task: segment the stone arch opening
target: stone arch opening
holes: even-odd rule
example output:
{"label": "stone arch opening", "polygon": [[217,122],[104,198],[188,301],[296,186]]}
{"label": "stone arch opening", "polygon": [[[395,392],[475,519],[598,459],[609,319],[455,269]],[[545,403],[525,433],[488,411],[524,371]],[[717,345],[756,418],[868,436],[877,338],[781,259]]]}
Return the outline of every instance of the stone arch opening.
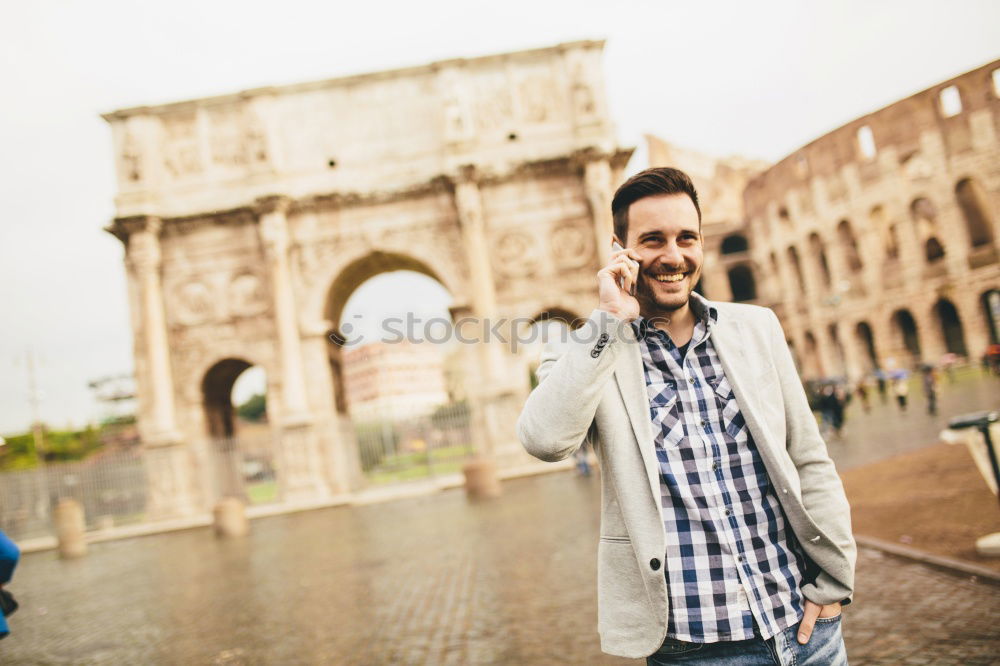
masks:
{"label": "stone arch opening", "polygon": [[860,271],[863,267],[863,263],[861,259],[856,237],[849,221],[845,219],[838,223],[837,232],[845,262],[845,264],[849,271]]}
{"label": "stone arch opening", "polygon": [[945,255],[945,249],[937,237],[930,237],[925,243],[925,258],[928,263],[933,263],[942,260]]}
{"label": "stone arch opening", "polygon": [[748,239],[741,234],[733,234],[722,240],[720,251],[722,255],[736,254],[748,251],[749,247]]}
{"label": "stone arch opening", "polygon": [[556,307],[547,308],[537,313],[531,318],[530,325],[540,322],[551,321],[560,321],[564,323],[569,327],[574,329],[580,327],[586,320],[568,309],[556,306]]}
{"label": "stone arch opening", "polygon": [[824,286],[828,288],[832,285],[832,280],[829,266],[826,255],[824,244],[818,233],[814,232],[810,234],[808,241],[812,255],[821,275]]}
{"label": "stone arch opening", "polygon": [[871,372],[879,368],[878,357],[873,334],[870,324],[865,321],[860,321],[855,328],[855,334],[861,348],[865,350],[865,354],[864,359],[867,366],[865,370],[866,373]]}
{"label": "stone arch opening", "polygon": [[795,246],[789,246],[787,249],[787,254],[789,262],[792,267],[797,283],[800,295],[807,296],[805,282],[798,251]]}
{"label": "stone arch opening", "polygon": [[993,243],[993,220],[989,210],[988,200],[977,181],[971,178],[964,178],[957,183],[955,189],[956,198],[963,215],[972,248]]}
{"label": "stone arch opening", "polygon": [[444,281],[428,265],[416,258],[403,254],[376,250],[356,259],[343,268],[333,280],[327,294],[323,316],[330,326],[327,336],[328,342],[327,348],[336,410],[341,415],[348,415],[349,407],[345,385],[343,348],[357,337],[356,323],[342,321],[345,307],[352,294],[367,281],[381,274],[399,271],[410,271],[427,276],[444,286]]}
{"label": "stone arch opening", "polygon": [[941,299],[934,305],[934,312],[938,320],[944,342],[947,351],[962,356],[968,356],[963,327],[956,308],[952,302],[946,299]]}
{"label": "stone arch opening", "polygon": [[[327,294],[323,316],[330,326],[326,347],[336,411],[353,436],[357,468],[373,484],[421,478],[434,474],[458,472],[474,446],[470,408],[467,399],[467,370],[475,357],[471,345],[457,344],[455,321],[471,314],[466,307],[454,304],[454,296],[436,271],[419,259],[400,253],[373,251],[347,264],[333,280]],[[477,329],[470,326],[461,333],[474,341]]]}
{"label": "stone arch opening", "polygon": [[[274,480],[269,430],[265,424],[267,420],[266,379],[262,369],[241,358],[225,358],[212,365],[204,375],[201,387],[206,428],[210,443],[210,452],[214,458],[215,480],[219,496],[246,498],[248,482]],[[241,393],[238,385],[252,374],[257,374]],[[256,427],[262,429],[259,437],[248,437],[248,431]],[[268,498],[258,497],[256,501]]]}
{"label": "stone arch opening", "polygon": [[733,301],[738,302],[743,302],[756,300],[757,294],[756,283],[753,272],[750,266],[746,264],[742,264],[731,267],[728,271],[728,278]]}
{"label": "stone arch opening", "polygon": [[993,288],[981,294],[980,299],[983,309],[984,318],[987,322],[990,335],[990,344],[1000,344],[1000,289]]}
{"label": "stone arch opening", "polygon": [[802,371],[805,378],[818,378],[822,376],[823,372],[820,362],[818,344],[815,337],[811,331],[806,331],[804,335],[804,354]]}
{"label": "stone arch opening", "polygon": [[921,355],[921,350],[918,331],[916,323],[912,313],[906,309],[900,309],[893,314],[891,320],[904,349],[911,356],[913,361],[919,360]]}
{"label": "stone arch opening", "polygon": [[837,369],[830,369],[831,374],[838,370],[844,378],[848,376],[845,350],[839,334],[838,323],[830,323],[827,328],[828,335],[833,347],[838,365]]}

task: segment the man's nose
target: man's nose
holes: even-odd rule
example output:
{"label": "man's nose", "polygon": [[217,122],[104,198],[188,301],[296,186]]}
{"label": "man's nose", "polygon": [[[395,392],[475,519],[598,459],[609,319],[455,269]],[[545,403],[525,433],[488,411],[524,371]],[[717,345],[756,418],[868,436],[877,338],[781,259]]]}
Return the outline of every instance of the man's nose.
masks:
{"label": "man's nose", "polygon": [[669,242],[664,245],[658,258],[661,263],[674,267],[681,266],[684,262],[684,257],[677,244],[673,242]]}

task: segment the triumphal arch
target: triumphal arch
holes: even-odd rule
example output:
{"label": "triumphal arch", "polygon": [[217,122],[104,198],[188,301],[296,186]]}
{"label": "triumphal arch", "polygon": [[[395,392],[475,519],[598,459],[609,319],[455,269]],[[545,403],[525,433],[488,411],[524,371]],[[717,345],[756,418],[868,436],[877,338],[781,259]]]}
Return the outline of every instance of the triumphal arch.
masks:
{"label": "triumphal arch", "polygon": [[[104,116],[112,130],[118,177],[115,220],[108,229],[124,243],[134,341],[140,430],[150,464],[152,512],[163,516],[202,512],[212,501],[204,465],[210,439],[233,434],[231,391],[234,378],[251,365],[263,366],[268,376],[268,419],[279,454],[279,480],[285,501],[318,504],[358,487],[359,474],[351,424],[343,408],[338,321],[349,294],[366,279],[385,271],[411,269],[434,277],[453,294],[452,315],[488,319],[545,317],[552,311],[586,316],[596,303],[595,278],[611,232],[610,199],[631,152],[618,147],[606,104],[601,69],[603,42],[586,42],[427,65],[112,112]],[[480,452],[508,468],[530,463],[515,439],[513,424],[527,388],[523,364],[510,348],[496,343],[469,345],[466,380]]]}

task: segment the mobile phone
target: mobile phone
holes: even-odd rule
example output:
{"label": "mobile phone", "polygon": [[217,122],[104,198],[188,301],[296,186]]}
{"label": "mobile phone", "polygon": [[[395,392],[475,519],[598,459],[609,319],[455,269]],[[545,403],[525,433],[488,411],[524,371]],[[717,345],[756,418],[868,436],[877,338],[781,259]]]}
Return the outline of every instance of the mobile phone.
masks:
{"label": "mobile phone", "polygon": [[[622,251],[625,249],[616,239],[612,244],[612,249],[615,251]],[[618,284],[620,288],[624,288],[623,284],[624,284],[623,278],[618,278]],[[636,284],[632,284],[634,285],[630,291],[630,295],[635,295]],[[630,257],[629,261],[635,262]]]}

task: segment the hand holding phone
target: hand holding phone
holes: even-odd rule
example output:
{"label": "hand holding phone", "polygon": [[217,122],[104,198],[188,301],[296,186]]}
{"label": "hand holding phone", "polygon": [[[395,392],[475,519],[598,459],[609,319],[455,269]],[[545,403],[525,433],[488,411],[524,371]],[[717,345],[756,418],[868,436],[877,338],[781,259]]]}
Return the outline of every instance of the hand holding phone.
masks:
{"label": "hand holding phone", "polygon": [[[625,250],[618,241],[613,241],[612,246],[612,250],[621,252]],[[629,292],[629,294],[634,296],[636,292],[636,284],[634,281]],[[622,277],[618,277],[618,283],[619,287],[624,289],[624,280]],[[629,257],[626,258],[635,265],[637,262]]]}

